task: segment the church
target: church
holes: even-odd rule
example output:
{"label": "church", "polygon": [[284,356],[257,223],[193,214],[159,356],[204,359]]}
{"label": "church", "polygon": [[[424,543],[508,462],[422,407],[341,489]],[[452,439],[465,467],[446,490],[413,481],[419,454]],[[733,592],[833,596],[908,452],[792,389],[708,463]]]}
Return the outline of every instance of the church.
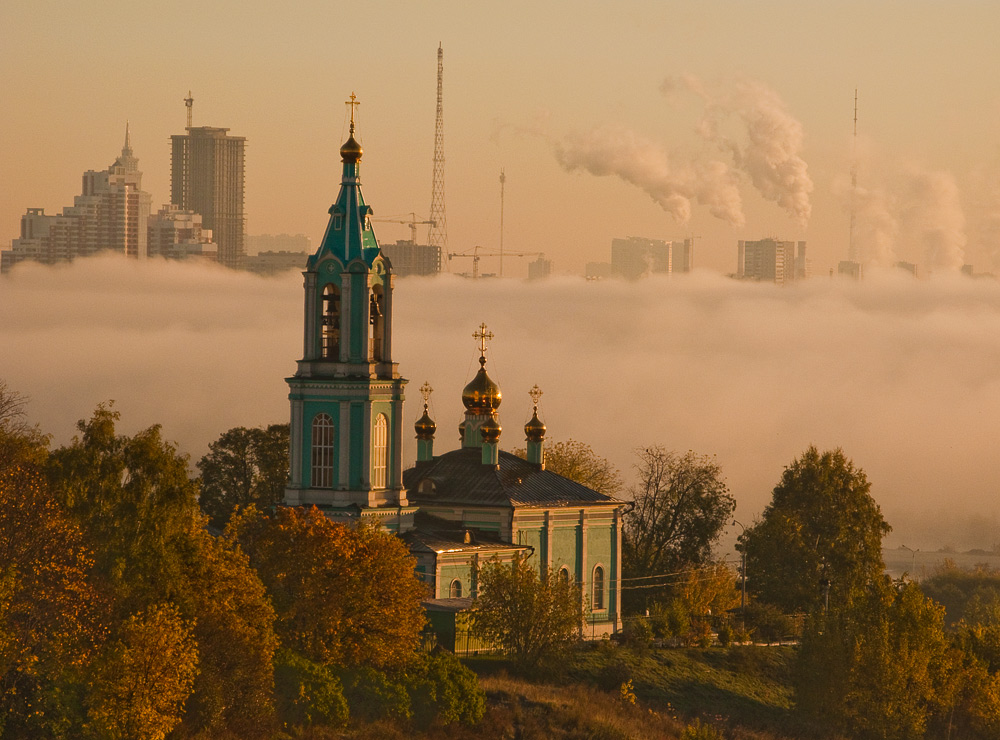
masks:
{"label": "church", "polygon": [[350,136],[340,149],[344,169],[338,197],[330,208],[328,226],[318,250],[308,260],[304,275],[304,350],[295,374],[287,379],[291,409],[290,476],[284,503],[293,506],[316,506],[335,521],[368,521],[396,534],[406,542],[430,591],[425,604],[430,617],[466,611],[477,593],[477,568],[495,556],[508,563],[517,552],[542,572],[579,583],[584,600],[586,636],[614,633],[620,626],[621,535],[623,503],[545,469],[545,426],[538,417],[539,388],[531,389],[535,412],[525,427],[526,460],[500,449],[502,391],[487,372],[488,341],[493,336],[483,323],[475,333],[480,356],[478,372],[461,394],[465,412],[458,448],[435,456],[436,425],[428,413],[429,384],[422,385],[423,414],[414,424],[418,455],[414,467],[403,471],[404,389],[406,383],[392,357],[393,268],[378,244],[371,222],[372,210],[362,195],[360,177],[361,146],[355,138],[354,99],[352,94]]}

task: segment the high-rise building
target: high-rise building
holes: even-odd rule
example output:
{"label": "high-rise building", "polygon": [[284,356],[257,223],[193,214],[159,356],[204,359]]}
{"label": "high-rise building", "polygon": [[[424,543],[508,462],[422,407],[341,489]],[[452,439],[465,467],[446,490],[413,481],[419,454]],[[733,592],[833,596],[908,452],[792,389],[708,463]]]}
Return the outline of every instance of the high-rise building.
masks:
{"label": "high-rise building", "polygon": [[738,261],[736,277],[743,279],[783,284],[792,282],[797,279],[803,279],[807,276],[806,259],[806,241],[781,241],[768,238],[756,241],[738,241]]}
{"label": "high-rise building", "polygon": [[537,259],[528,264],[528,279],[533,280],[546,278],[550,276],[552,272],[552,261],[540,255]]}
{"label": "high-rise building", "polygon": [[611,247],[611,263],[616,273],[627,279],[636,279],[651,274],[669,274],[671,270],[671,243],[666,241],[636,237],[629,237],[625,239],[613,239]]}
{"label": "high-rise building", "polygon": [[50,264],[92,254],[102,250],[113,250],[132,257],[145,257],[147,249],[147,224],[152,200],[151,195],[141,190],[142,173],[138,169],[138,160],[131,149],[129,129],[126,124],[125,140],[121,154],[106,170],[89,170],[82,175],[82,194],[74,197],[74,205],[64,208],[61,214],[47,216],[42,208],[29,208],[22,218],[20,237],[12,241],[11,249],[0,254],[0,270],[5,272],[18,262],[32,260]]}
{"label": "high-rise building", "polygon": [[242,267],[245,254],[244,177],[245,138],[228,135],[229,128],[203,127],[187,127],[187,134],[171,136],[172,148],[171,171],[171,202],[181,208],[201,214],[204,228],[211,229],[218,248],[218,260],[221,264],[238,269]]}
{"label": "high-rise building", "polygon": [[434,275],[440,273],[441,257],[441,248],[437,246],[416,244],[411,240],[398,240],[393,244],[382,245],[383,254],[389,258],[395,274],[400,277],[411,276],[425,276]]}
{"label": "high-rise building", "polygon": [[151,257],[159,256],[170,259],[182,259],[190,257],[199,257],[213,260],[217,260],[217,246],[213,241],[211,230],[203,229],[201,215],[172,204],[164,205],[156,214],[150,216],[148,223],[147,254]]}
{"label": "high-rise building", "polygon": [[675,241],[671,242],[671,273],[687,273],[692,271],[694,267],[694,251],[693,238],[688,238],[681,241]]}

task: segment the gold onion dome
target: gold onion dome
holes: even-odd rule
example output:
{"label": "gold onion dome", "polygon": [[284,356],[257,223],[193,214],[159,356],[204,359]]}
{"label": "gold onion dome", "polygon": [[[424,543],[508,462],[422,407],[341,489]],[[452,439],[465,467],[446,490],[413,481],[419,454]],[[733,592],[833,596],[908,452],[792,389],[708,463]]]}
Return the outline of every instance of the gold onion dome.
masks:
{"label": "gold onion dome", "polygon": [[423,416],[415,422],[415,429],[417,438],[422,439],[432,439],[436,431],[436,424],[431,418],[425,404]]}
{"label": "gold onion dome", "polygon": [[546,427],[542,421],[538,418],[536,408],[531,419],[525,425],[525,434],[528,441],[539,442],[544,438],[546,431]]}
{"label": "gold onion dome", "polygon": [[474,378],[464,389],[462,395],[462,401],[467,410],[475,414],[490,414],[497,410],[502,400],[502,394],[500,388],[488,375],[485,368],[486,358],[481,356],[480,361],[481,367]]}
{"label": "gold onion dome", "polygon": [[480,432],[485,443],[496,443],[499,439],[502,432],[502,428],[495,416],[491,416],[480,426]]}
{"label": "gold onion dome", "polygon": [[350,138],[342,145],[340,152],[343,163],[356,163],[361,159],[363,152],[361,145],[353,136],[354,131],[352,123]]}

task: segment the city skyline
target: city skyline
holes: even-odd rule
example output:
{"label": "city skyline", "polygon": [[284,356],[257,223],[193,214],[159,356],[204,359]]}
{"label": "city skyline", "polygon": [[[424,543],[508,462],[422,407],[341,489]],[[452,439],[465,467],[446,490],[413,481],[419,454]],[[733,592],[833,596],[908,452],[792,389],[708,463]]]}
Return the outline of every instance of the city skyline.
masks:
{"label": "city skyline", "polygon": [[[118,142],[123,121],[131,120],[133,146],[145,165],[146,187],[157,203],[169,200],[169,136],[184,132],[186,91],[193,90],[195,126],[224,126],[247,138],[247,233],[305,233],[316,242],[322,229],[314,215],[336,196],[338,162],[315,146],[318,141],[337,145],[347,128],[343,102],[353,90],[360,98],[358,134],[378,154],[365,161],[379,217],[425,213],[431,192],[437,43],[444,44],[444,117],[449,250],[499,246],[499,172],[507,174],[504,248],[545,253],[559,272],[581,273],[586,262],[606,259],[611,238],[695,239],[698,266],[733,273],[738,239],[808,240],[814,274],[823,274],[847,256],[854,89],[859,89],[859,235],[870,254],[951,269],[962,259],[983,272],[995,268],[994,240],[1000,207],[995,185],[1000,103],[987,90],[999,54],[988,34],[1000,12],[984,3],[894,5],[845,3],[821,10],[778,1],[747,7],[736,3],[584,5],[571,15],[563,7],[515,5],[492,12],[437,2],[418,8],[395,2],[367,9],[359,22],[379,28],[379,34],[349,34],[330,46],[324,29],[336,24],[337,8],[319,3],[297,3],[286,11],[259,3],[234,14],[225,5],[198,7],[198,24],[186,2],[156,9],[115,3],[45,12],[35,5],[11,1],[0,12],[0,81],[14,100],[0,154],[0,242],[6,247],[27,207],[55,211],[71,199],[74,180]],[[751,167],[752,155],[771,153],[798,181],[790,195]],[[621,152],[625,142],[638,154],[639,170],[601,161],[599,144]],[[707,173],[725,165],[722,195],[737,196],[743,224],[718,192],[706,193]],[[754,145],[759,126],[779,122],[788,127],[774,150]],[[664,187],[690,194],[691,221],[679,224],[668,212],[678,203]],[[406,225],[379,224],[382,241],[408,238]],[[85,43],[103,30],[120,31],[108,49]],[[723,151],[728,143],[738,147],[742,161]],[[511,274],[523,274],[527,265],[512,262]]]}

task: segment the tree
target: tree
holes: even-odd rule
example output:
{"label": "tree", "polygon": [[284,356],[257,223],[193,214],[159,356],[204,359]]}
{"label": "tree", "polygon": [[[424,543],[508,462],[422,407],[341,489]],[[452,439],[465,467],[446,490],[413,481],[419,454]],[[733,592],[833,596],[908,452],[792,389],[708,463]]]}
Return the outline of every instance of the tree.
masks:
{"label": "tree", "polygon": [[382,668],[403,664],[412,656],[425,621],[421,601],[427,590],[415,575],[413,560],[400,538],[362,523],[355,527],[333,522],[315,507],[281,507],[268,517],[252,506],[233,517],[227,530],[248,554],[272,600],[277,616],[276,630],[282,645],[319,664],[349,667],[364,665]]}
{"label": "tree", "polygon": [[289,474],[289,424],[275,424],[265,427],[251,428],[239,427],[228,430],[210,445],[209,451],[197,464],[201,474],[200,506],[215,527],[224,528],[236,506],[254,505],[265,511],[282,501]]}
{"label": "tree", "polygon": [[39,429],[28,424],[25,408],[27,401],[26,397],[10,389],[4,381],[0,380],[0,469],[16,466],[41,465],[45,459],[50,437],[41,433]]}
{"label": "tree", "polygon": [[[612,497],[618,497],[624,487],[620,472],[606,459],[598,455],[588,444],[570,439],[564,442],[545,442],[545,468],[550,471]],[[518,448],[513,451],[515,455],[526,459],[526,448]]]}
{"label": "tree", "polygon": [[509,564],[503,563],[495,556],[481,568],[478,574],[478,596],[474,602],[471,620],[473,634],[497,645],[523,668],[536,668],[542,660],[551,656],[576,638],[582,624],[582,600],[579,587],[560,578],[550,569],[541,577],[526,559],[516,554]]}
{"label": "tree", "polygon": [[73,721],[74,708],[66,705],[66,682],[81,682],[102,636],[103,601],[93,579],[93,558],[78,527],[61,511],[46,488],[44,479],[35,471],[13,468],[0,471],[0,737],[50,736],[54,727]]}
{"label": "tree", "polygon": [[172,544],[176,538],[185,536],[201,523],[196,501],[197,485],[188,478],[187,457],[178,453],[175,446],[163,439],[159,425],[152,426],[131,437],[117,434],[115,427],[120,415],[108,405],[100,404],[90,420],[78,422],[79,434],[69,446],[54,450],[48,458],[47,469],[53,493],[64,508],[80,525],[95,547],[98,569],[111,580],[123,615],[134,614],[160,599],[164,573],[173,555]]}
{"label": "tree", "polygon": [[190,624],[184,621],[175,607],[167,605],[151,608],[126,620],[119,630],[119,637],[109,644],[107,653],[98,664],[94,683],[96,688],[88,718],[88,728],[94,736],[111,740],[160,740],[180,722],[185,702],[190,695],[197,671],[198,655]]}
{"label": "tree", "polygon": [[890,530],[870,492],[870,485],[863,470],[856,468],[840,449],[821,453],[813,446],[785,470],[762,517],[741,536],[738,548],[745,553],[748,574],[747,588],[753,595],[788,612],[816,610],[827,603],[839,607],[846,606],[882,575],[881,539]]}
{"label": "tree", "polygon": [[639,482],[631,490],[634,507],[625,513],[622,555],[624,577],[641,577],[671,573],[707,563],[710,559],[712,546],[730,519],[736,504],[722,477],[721,468],[713,459],[690,452],[681,456],[657,446],[637,450],[639,460],[635,466]]}

